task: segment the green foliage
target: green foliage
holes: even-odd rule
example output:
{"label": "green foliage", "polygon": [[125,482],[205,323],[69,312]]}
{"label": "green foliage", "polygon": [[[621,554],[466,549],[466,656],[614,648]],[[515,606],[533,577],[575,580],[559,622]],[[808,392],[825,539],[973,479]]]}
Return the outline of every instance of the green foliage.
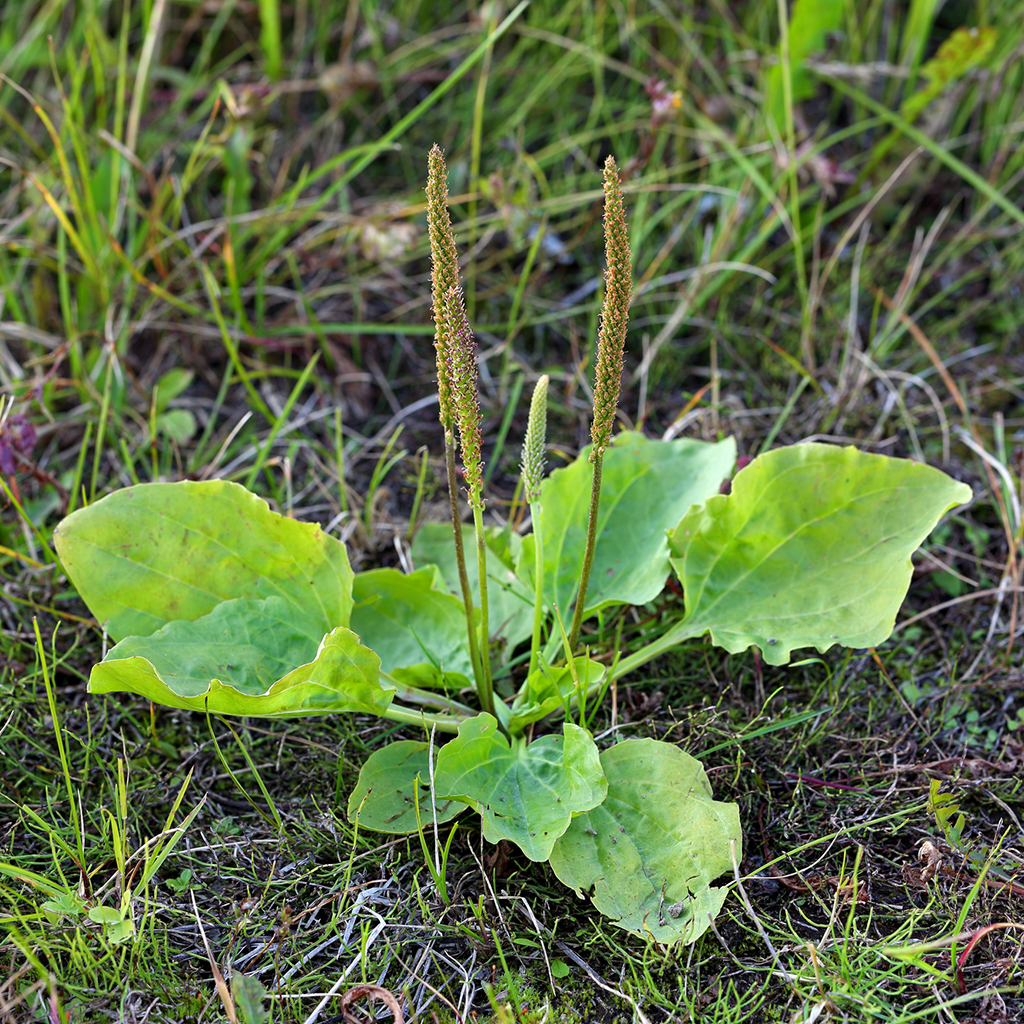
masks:
{"label": "green foliage", "polygon": [[[731,438],[713,445],[688,439],[656,443],[635,432],[622,432],[604,454],[596,547],[587,598],[587,614],[617,604],[644,604],[659,595],[671,570],[665,525],[675,521],[692,505],[699,505],[716,492],[735,461],[735,443]],[[544,545],[544,580],[546,601],[564,612],[572,606],[580,576],[590,498],[589,446],[570,466],[552,472],[543,483],[540,500]],[[520,576],[533,577],[533,540],[529,534],[523,541],[518,563]]]}
{"label": "green foliage", "polygon": [[[489,582],[490,620],[495,631],[504,641],[503,650],[508,655],[523,640],[530,635],[533,621],[533,593],[527,584],[516,575],[515,566],[523,542],[518,534],[491,528],[486,533],[486,560]],[[429,564],[437,567],[450,591],[458,595],[460,585],[450,526],[442,523],[427,523],[417,532],[411,551],[414,561],[420,565]],[[476,559],[466,563],[466,571],[473,600],[479,602],[479,577]],[[473,527],[465,526],[462,531],[466,543],[473,540]]]}
{"label": "green foliage", "polygon": [[966,823],[966,817],[960,810],[959,802],[955,794],[940,792],[942,780],[933,778],[929,784],[928,809],[934,816],[937,824],[948,844],[955,850],[962,851],[963,833]]}
{"label": "green foliage", "polygon": [[[280,600],[271,598],[263,602],[227,600],[213,612],[193,622],[174,622],[149,638],[129,638],[113,648],[90,674],[90,691],[99,693],[126,691],[169,706],[209,713],[282,717],[349,711],[383,714],[390,704],[395,690],[380,678],[378,655],[362,645],[351,630],[338,626],[309,650],[309,636],[296,633]],[[298,657],[300,666],[275,676]]]}
{"label": "green foliage", "polygon": [[354,606],[349,624],[365,645],[380,654],[382,671],[392,673],[405,669],[421,669],[415,674],[420,680],[434,675],[441,686],[447,677],[456,689],[468,685],[472,672],[465,641],[465,616],[462,603],[446,591],[439,569],[434,564],[407,575],[393,569],[374,570],[358,574],[353,581]]}
{"label": "green foliage", "polygon": [[222,481],[184,482],[174,485],[146,484],[117,491],[67,517],[53,532],[58,555],[87,604],[115,641],[128,636],[146,636],[173,621],[191,621],[214,610],[223,601],[239,598],[258,600],[273,596],[283,599],[301,620],[319,628],[321,636],[338,625],[347,625],[352,605],[352,574],[344,546],[314,526],[274,514],[264,501],[239,486]]}
{"label": "green foliage", "polygon": [[[441,553],[442,531],[422,530],[414,553],[443,562],[406,575],[387,568],[352,576],[342,547],[315,527],[278,516],[237,484],[140,484],[68,516],[57,535],[67,571],[100,618],[141,626],[145,633],[123,638],[91,672],[92,692],[124,690],[176,707],[223,714],[285,716],[356,710],[459,733],[439,750],[431,794],[425,744],[402,740],[367,759],[348,809],[363,827],[397,834],[417,831],[416,806],[435,807],[442,823],[468,804],[480,814],[485,838],[513,840],[532,860],[552,859],[559,877],[577,889],[593,889],[596,906],[624,927],[668,941],[696,939],[726,894],[710,883],[730,866],[729,841],[739,838],[734,809],[713,802],[701,768],[668,743],[623,743],[601,754],[581,722],[527,742],[523,732],[551,714],[580,712],[615,679],[682,641],[710,631],[713,641],[734,653],[756,644],[770,664],[783,664],[797,647],[870,646],[887,638],[911,575],[910,555],[948,507],[970,498],[969,488],[926,466],[824,445],[803,445],[762,454],[736,476],[729,495],[715,493],[734,461],[733,443],[655,442],[632,433],[620,435],[605,455],[606,488],[591,592],[595,608],[651,601],[674,567],[686,591],[686,615],[660,638],[619,660],[613,669],[580,655],[569,665],[556,662],[559,632],[509,705],[494,695],[495,715],[478,713],[446,696],[445,689],[465,687],[472,670],[464,604],[454,594],[456,568]],[[542,526],[552,542],[545,617],[571,602],[573,573],[589,510],[589,462],[585,451],[576,463],[549,476],[541,490]],[[488,570],[494,581],[499,660],[531,633],[531,539],[491,530],[487,535]]]}
{"label": "green foliage", "polygon": [[942,44],[935,56],[922,66],[921,73],[927,82],[922,89],[905,99],[899,113],[909,122],[913,122],[947,87],[961,78],[971,69],[985,63],[996,42],[996,31],[990,26],[978,28],[959,28]]}
{"label": "green foliage", "polygon": [[[737,475],[730,494],[717,493],[736,460],[734,442],[648,441],[641,433],[624,432],[610,444],[631,290],[631,264],[621,187],[613,158],[605,166],[606,289],[598,347],[592,448],[541,483],[542,445],[535,437],[528,486],[534,532],[526,537],[484,527],[478,367],[474,336],[463,305],[443,157],[437,145],[431,150],[428,196],[441,414],[452,521],[453,556],[438,551],[444,532],[424,530],[413,555],[439,561],[407,575],[384,568],[353,576],[344,547],[317,527],[277,515],[242,486],[222,482],[136,485],[67,516],[56,532],[57,550],[72,581],[117,643],[89,677],[92,692],[124,690],[177,707],[220,714],[286,716],[353,710],[456,733],[431,765],[432,746],[402,740],[367,759],[348,808],[351,820],[388,833],[417,831],[429,862],[419,804],[426,795],[435,823],[467,804],[480,814],[485,839],[511,841],[535,862],[549,859],[567,885],[593,891],[597,907],[624,928],[668,942],[696,940],[726,898],[712,883],[738,856],[737,808],[715,803],[701,765],[661,740],[627,741],[601,754],[587,727],[587,707],[615,679],[673,645],[706,632],[731,653],[757,644],[770,664],[784,664],[796,647],[877,644],[889,635],[910,579],[910,556],[947,508],[970,497],[969,488],[928,467],[823,445],[806,445],[763,454]],[[672,567],[684,582],[686,613],[654,642],[607,666],[575,651],[582,621],[600,610],[656,600]],[[530,635],[529,670],[510,706],[493,687],[494,648],[508,656]],[[456,424],[473,521],[472,534],[461,523],[453,419]],[[563,712],[562,734],[533,735],[536,722]],[[447,695],[472,680],[479,711]],[[449,836],[443,861],[427,865],[443,900]],[[380,458],[370,488],[377,486],[396,431]],[[471,537],[477,558],[464,555]]]}
{"label": "green foliage", "polygon": [[[807,99],[814,95],[815,81],[803,67],[803,61],[816,52],[824,49],[828,35],[838,30],[842,23],[845,5],[843,0],[795,0],[789,15],[788,35],[789,65],[792,87],[791,101],[796,102]],[[781,133],[785,125],[785,99],[782,62],[785,58],[780,49],[779,62],[770,67],[766,85],[766,115],[774,120],[777,130]]]}
{"label": "green foliage", "polygon": [[266,988],[257,978],[248,976],[236,970],[232,973],[231,984],[231,995],[240,1021],[244,1024],[270,1024],[272,1014],[263,1004],[268,995]]}
{"label": "green foliage", "polygon": [[529,673],[521,690],[513,701],[509,726],[514,733],[520,731],[526,726],[570,705],[581,688],[585,693],[602,683],[608,675],[606,666],[584,656],[577,656],[572,665],[559,665],[543,664],[537,669]]}
{"label": "green foliage", "polygon": [[566,831],[573,816],[599,805],[608,791],[597,748],[589,733],[569,722],[563,723],[563,736],[547,735],[527,744],[524,738],[514,736],[511,742],[498,732],[498,721],[485,713],[462,723],[457,737],[440,749],[434,783],[439,796],[464,800],[481,814],[483,834],[493,844],[504,838],[515,842],[533,861],[547,860],[556,839]]}
{"label": "green foliage", "polygon": [[596,908],[623,927],[666,943],[696,940],[720,909],[729,890],[710,885],[718,876],[730,872],[742,856],[738,807],[712,800],[711,788],[701,763],[668,743],[648,739],[623,741],[601,753],[601,764],[607,778],[608,794],[602,805],[577,816],[552,850],[551,865],[559,879],[579,893],[591,892]]}
{"label": "green foliage", "polygon": [[[633,218],[637,272],[647,281],[701,267],[678,298],[661,286],[637,290],[634,315],[653,325],[648,423],[668,422],[680,402],[699,384],[682,377],[682,359],[706,364],[707,345],[719,339],[710,364],[722,366],[728,403],[770,407],[781,403],[769,393],[779,381],[763,339],[789,347],[795,313],[794,252],[802,249],[808,265],[819,243],[824,257],[851,221],[872,211],[872,228],[851,266],[864,269],[860,278],[890,293],[898,289],[909,320],[922,326],[945,362],[965,345],[994,346],[1008,353],[1017,321],[1012,298],[1019,290],[1020,238],[1012,227],[1012,203],[1000,210],[995,198],[1012,195],[1024,156],[1014,124],[1020,121],[1020,4],[988,5],[977,13],[979,23],[993,25],[997,41],[983,74],[961,76],[949,91],[955,102],[932,102],[919,121],[927,135],[915,140],[938,159],[918,159],[883,195],[867,181],[830,203],[824,184],[802,173],[834,158],[842,171],[855,171],[884,136],[856,98],[845,99],[839,87],[807,114],[815,130],[791,196],[779,178],[777,149],[750,145],[772,136],[764,122],[769,105],[750,91],[754,55],[770,55],[777,47],[774,5],[714,5],[669,11],[662,3],[631,9],[624,22],[600,6],[533,3],[520,19],[523,30],[498,41],[486,31],[488,5],[455,6],[440,14],[427,4],[300,6],[285,19],[285,39],[263,38],[257,46],[251,5],[194,5],[188,18],[171,8],[163,20],[151,17],[152,3],[99,11],[94,6],[12,1],[0,16],[0,69],[35,96],[57,130],[52,144],[36,115],[8,85],[1,100],[9,129],[5,135],[6,248],[0,255],[5,341],[14,356],[5,362],[8,393],[29,395],[38,386],[50,428],[41,464],[72,492],[72,505],[80,500],[82,479],[90,499],[112,480],[175,478],[183,472],[247,479],[292,515],[292,477],[279,468],[287,444],[296,495],[319,473],[319,465],[303,480],[302,451],[323,454],[317,424],[279,413],[270,398],[299,371],[306,343],[350,354],[362,371],[362,351],[386,357],[389,340],[427,332],[414,307],[405,323],[383,312],[391,296],[381,293],[375,260],[351,247],[362,228],[333,219],[405,205],[396,227],[415,230],[416,162],[408,157],[436,137],[447,149],[459,175],[452,212],[461,241],[469,239],[474,254],[464,264],[467,301],[489,338],[506,341],[502,377],[494,378],[503,401],[506,366],[552,368],[552,435],[557,444],[578,429],[562,403],[572,381],[560,346],[567,324],[597,330],[597,302],[578,300],[572,306],[560,302],[595,265],[593,181],[585,173],[610,150],[631,163],[627,205]],[[764,961],[765,991],[776,1004],[760,1010],[740,1007],[756,990],[735,999],[734,981],[718,986],[696,957],[686,971],[670,971],[670,989],[678,978],[693,1020],[818,1014],[825,1002],[843,1012],[914,1019],[947,1012],[919,985],[920,971],[885,974],[877,949],[882,917],[861,935],[862,910],[851,903],[846,936],[838,919],[816,950],[794,933],[781,950],[789,977],[784,996],[794,1005],[780,1012],[772,965]],[[104,932],[92,925],[76,892],[89,881],[101,885],[113,851],[91,850],[89,859],[65,859],[67,891],[49,902],[64,906],[58,929],[30,918],[16,921],[62,985],[100,950],[102,968],[86,979],[88,1006],[68,1015],[96,1012],[106,978],[135,980],[132,988],[162,992],[165,980],[180,973],[154,956],[156,984],[139,983],[139,965],[152,955],[165,901],[135,901],[138,942],[128,959],[109,956]],[[517,576],[519,534],[505,532],[499,568],[490,568],[492,659],[518,691],[506,726],[516,736],[535,723],[538,736],[551,728],[540,719],[573,703],[577,680],[549,646],[538,673],[524,678],[525,646],[513,639],[515,622],[495,611],[495,578],[500,574],[528,598],[514,597],[514,607],[536,607],[546,632],[552,633],[550,609]],[[938,7],[934,0],[849,7],[848,30],[827,45],[852,73],[885,74],[874,67],[898,59],[906,67],[921,62]],[[352,584],[355,605],[348,626],[384,660],[394,680],[423,690],[457,683],[442,646],[417,624],[402,638],[403,654],[392,656],[392,636],[373,637],[360,610],[379,607],[386,627],[399,635],[404,621],[383,606],[390,601],[428,619],[423,603],[387,593],[361,607],[367,588],[358,576]],[[857,273],[849,279],[855,235],[835,245],[835,274],[819,294],[818,355],[829,397],[818,408],[826,417],[852,415],[846,427],[823,432],[864,436],[874,422],[870,399],[829,389],[835,339],[854,335]],[[192,741],[184,738],[185,729],[203,728],[185,716],[156,714],[147,750],[140,701],[102,702],[103,724],[124,731],[141,806],[160,800],[148,781],[153,763],[172,773]],[[70,708],[95,723],[87,743],[71,738],[68,799],[51,803],[55,834],[90,830],[90,811],[101,802],[96,784],[111,750],[96,727],[96,702]],[[9,761],[7,811],[17,825],[4,852],[26,849],[26,839],[45,859],[46,836],[18,824],[9,799],[42,810],[48,769],[33,742],[18,764],[18,717],[2,719]],[[236,839],[245,822],[220,819],[209,833],[215,844],[188,856],[197,869],[201,914],[213,891],[202,879],[211,857],[221,865],[215,887],[222,899],[241,898],[229,884],[232,846],[216,850],[217,837]],[[318,92],[312,76],[337,79],[339,66],[330,64],[348,53],[361,62],[373,55],[382,88],[359,89],[353,103],[344,82],[334,95]],[[169,394],[180,381],[168,374],[151,384],[167,362],[180,362],[199,371],[188,399],[189,409],[202,410],[203,439],[192,451],[178,448],[192,431],[191,413]],[[46,537],[48,516],[59,508],[56,492],[35,486],[21,470],[25,517]],[[5,630],[3,700],[13,712],[26,703],[14,630]],[[312,739],[341,741],[350,766],[368,733],[348,719],[313,725]],[[643,90],[652,66],[660,66],[677,101],[659,126]],[[675,599],[640,610],[624,632],[628,639],[671,627]],[[805,75],[793,52],[798,50],[801,24],[814,15],[813,4],[798,3],[791,8],[790,65],[798,101]],[[282,735],[285,754],[307,749],[293,725],[267,739],[257,727],[251,737],[280,765]],[[957,199],[935,245],[911,251],[910,237],[934,212]],[[257,877],[260,857],[243,884],[264,899],[264,911],[286,891],[278,872]],[[317,882],[328,876],[331,891],[346,890],[327,874],[338,859],[326,833],[313,840]],[[12,514],[5,522],[1,540],[20,556],[43,558]],[[934,458],[928,417],[912,399],[914,384],[897,383],[926,451]],[[858,323],[865,346],[885,372],[888,347],[867,331],[871,302],[862,295]],[[300,993],[325,988],[307,975],[306,944],[293,943],[301,967],[280,989]],[[290,80],[280,95],[255,77],[231,72],[238,59]],[[633,963],[633,983],[654,992],[660,952]],[[423,246],[405,246],[409,266],[384,278],[409,281],[422,272]],[[439,73],[448,99],[430,111],[428,102],[405,116]],[[302,1019],[301,1001],[284,993],[275,1001],[275,1018]],[[191,976],[178,1015],[200,1015],[208,992],[193,995]],[[314,374],[300,404],[311,390],[319,402],[332,401],[328,374]],[[124,115],[135,94],[144,113],[137,132],[125,132]],[[600,634],[583,634],[610,667],[606,616]],[[732,930],[726,937],[747,966],[760,960]],[[913,372],[925,364],[913,347],[899,352],[898,366]],[[235,434],[244,385],[256,415]],[[899,80],[890,79],[881,117],[899,108]],[[387,370],[401,405],[421,396],[415,383],[398,385]],[[912,907],[905,926],[917,937],[929,914]],[[883,324],[883,342],[899,340],[901,326],[895,314]],[[765,281],[744,277],[746,265],[779,282],[767,294]],[[741,419],[747,448],[762,419]],[[189,889],[189,871],[171,865],[172,882]],[[305,805],[318,780],[294,788],[297,802]],[[271,948],[283,971],[290,952],[285,940]],[[26,907],[24,893],[44,898],[22,877],[17,907]],[[36,182],[65,213],[73,241]],[[609,673],[576,673],[588,683],[607,684]],[[890,173],[909,146],[878,171],[876,185]],[[357,413],[345,426],[371,436],[379,420],[364,431]],[[281,790],[294,786],[293,771],[276,772]],[[325,257],[343,269],[325,276],[317,271]],[[844,701],[862,684],[844,675]],[[731,791],[743,791],[750,774],[729,779]],[[523,251],[533,236],[533,248],[514,288]],[[211,336],[223,317],[224,354]],[[460,203],[477,188],[495,199]],[[296,818],[289,818],[288,841],[303,833]],[[12,600],[22,600],[16,578],[5,585]],[[951,149],[964,163],[943,166],[940,160]],[[15,926],[14,897],[0,923]],[[220,364],[229,366],[212,410]],[[513,216],[500,182],[511,180]],[[151,60],[138,50],[145,42],[157,42]],[[563,961],[551,960],[552,974],[571,971]],[[621,650],[624,659],[638,651],[636,638]],[[135,843],[150,833],[132,821]],[[979,170],[984,178],[967,179],[964,164]],[[832,329],[849,313],[850,332]],[[1007,728],[1024,727],[1023,708]],[[161,95],[145,99],[150,78]],[[644,945],[624,942],[613,956]],[[978,739],[966,719],[965,743]],[[879,98],[877,77],[864,91]],[[798,669],[788,676],[812,676],[814,669]],[[630,340],[631,354],[639,349],[639,331]],[[946,26],[954,13],[949,5],[941,12]],[[996,539],[1002,536],[993,517],[987,518]],[[815,813],[800,823],[814,832]],[[158,751],[172,749],[171,761],[161,761]],[[913,277],[901,283],[905,266],[912,265]],[[866,722],[885,722],[885,715],[867,715]],[[38,594],[29,595],[33,609],[42,607]],[[729,414],[710,391],[718,414]],[[239,942],[245,941],[244,921],[238,920]],[[125,149],[116,151],[98,128]],[[428,660],[398,668],[409,657]],[[73,675],[82,667],[79,659],[68,665]],[[337,446],[339,469],[344,469],[341,443]],[[382,330],[387,340],[365,339]],[[969,374],[970,360],[955,372]],[[67,591],[55,597],[64,608]]]}
{"label": "green foliage", "polygon": [[428,821],[435,820],[439,824],[450,820],[467,808],[463,802],[450,799],[437,799],[432,806],[429,784],[428,743],[419,741],[399,740],[373,752],[362,765],[357,786],[348,800],[348,817],[360,827],[383,833],[408,834],[417,831],[416,805],[418,800],[421,817]]}
{"label": "green foliage", "polygon": [[900,53],[900,63],[907,67],[913,74],[918,67],[934,22],[935,16],[943,0],[911,0],[902,35]]}
{"label": "green foliage", "polygon": [[699,636],[709,629],[714,642],[734,654],[756,644],[769,664],[786,664],[793,649],[812,646],[823,652],[836,643],[851,647],[874,646],[889,637],[912,574],[911,556],[945,511],[970,499],[971,489],[927,465],[810,443],[776,450],[761,456],[737,474],[730,495],[712,497],[703,507],[690,510],[672,534],[673,564],[684,585],[690,636]]}

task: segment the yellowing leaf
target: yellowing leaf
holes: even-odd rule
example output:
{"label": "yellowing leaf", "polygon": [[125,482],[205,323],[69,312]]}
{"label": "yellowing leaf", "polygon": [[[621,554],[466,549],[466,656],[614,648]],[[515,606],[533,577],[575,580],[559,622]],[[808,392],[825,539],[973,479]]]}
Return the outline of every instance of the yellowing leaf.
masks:
{"label": "yellowing leaf", "polygon": [[728,889],[711,885],[716,878],[732,871],[733,841],[737,863],[742,857],[738,805],[714,801],[707,776],[700,763],[669,743],[648,739],[624,741],[601,753],[601,764],[607,778],[608,792],[603,804],[575,817],[566,833],[555,843],[549,862],[560,881],[582,893],[591,892],[595,907],[624,929],[668,943],[679,941],[692,942],[704,932],[723,904]]}
{"label": "yellowing leaf", "polygon": [[734,654],[756,644],[769,664],[785,664],[796,647],[817,647],[821,652],[836,644],[857,648],[876,645],[888,638],[911,579],[911,555],[947,509],[970,500],[971,489],[930,466],[827,445],[809,444],[777,449],[759,457],[735,476],[730,495],[717,496],[685,515],[670,538],[678,556],[672,560],[685,586],[686,618],[679,628],[694,637],[710,629],[713,642]]}
{"label": "yellowing leaf", "polygon": [[220,602],[238,598],[259,599],[276,596],[288,602],[301,619],[315,623],[321,636],[350,621],[352,575],[344,545],[313,524],[299,522],[272,512],[264,501],[237,484],[218,481],[144,484],[118,491],[66,517],[55,530],[54,541],[63,566],[92,613],[116,641],[128,636],[145,636],[174,620],[193,620],[212,611]]}
{"label": "yellowing leaf", "polygon": [[905,100],[900,109],[901,115],[908,121],[913,122],[927,106],[951,84],[961,78],[971,69],[984,63],[996,40],[996,30],[990,26],[970,28],[962,27],[955,30],[940,47],[935,56],[922,66],[921,73],[927,80],[925,87]]}

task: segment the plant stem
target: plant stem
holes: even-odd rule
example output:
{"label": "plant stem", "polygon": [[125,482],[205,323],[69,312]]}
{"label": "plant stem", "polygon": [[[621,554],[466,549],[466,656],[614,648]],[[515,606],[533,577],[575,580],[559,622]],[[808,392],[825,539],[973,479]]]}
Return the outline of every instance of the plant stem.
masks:
{"label": "plant stem", "polygon": [[544,586],[543,563],[543,546],[540,501],[535,501],[530,504],[532,527],[535,549],[535,568],[534,619],[529,668],[530,675],[536,671],[538,666],[542,627],[544,618],[543,595]]}
{"label": "plant stem", "polygon": [[480,700],[483,710],[494,716],[494,701],[492,675],[490,662],[488,599],[486,556],[486,540],[480,504],[474,503],[473,510],[476,540],[480,599],[480,623],[479,652],[483,677],[483,685],[479,692]]}
{"label": "plant stem", "polygon": [[461,519],[458,501],[458,485],[456,469],[454,433],[450,427],[445,428],[445,451],[451,512],[456,559],[467,623],[467,637],[471,662],[473,667],[474,679],[481,706],[486,708],[484,692],[490,697],[490,687],[485,687],[477,635],[473,620],[473,600],[466,568]]}
{"label": "plant stem", "polygon": [[656,657],[685,641],[701,635],[708,629],[706,625],[693,626],[685,619],[671,628],[660,637],[629,656],[619,660],[610,674],[612,682],[620,678]]}
{"label": "plant stem", "polygon": [[440,731],[454,734],[458,732],[458,728],[466,718],[455,718],[445,715],[434,714],[400,707],[390,706],[384,713],[382,717],[406,724],[418,726],[433,726]]}
{"label": "plant stem", "polygon": [[574,650],[578,640],[585,607],[585,603],[596,542],[603,460],[603,452],[597,452],[596,457],[592,456],[593,472],[586,544],[577,599],[569,639],[570,650]]}
{"label": "plant stem", "polygon": [[477,714],[476,710],[451,698],[439,693],[421,689],[401,683],[388,673],[380,672],[381,679],[393,686],[395,690],[395,698],[409,704],[421,706],[447,712],[458,718],[468,718]]}

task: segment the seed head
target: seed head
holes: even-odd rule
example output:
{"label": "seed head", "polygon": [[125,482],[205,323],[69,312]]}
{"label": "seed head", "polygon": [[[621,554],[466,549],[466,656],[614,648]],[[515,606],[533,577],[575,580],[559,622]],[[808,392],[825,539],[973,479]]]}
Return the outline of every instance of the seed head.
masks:
{"label": "seed head", "polygon": [[458,258],[447,200],[447,173],[443,155],[436,143],[430,151],[428,159],[428,178],[426,188],[428,226],[432,263],[432,310],[435,323],[435,342],[438,384],[440,421],[447,431],[453,422],[451,382],[448,376],[449,353],[457,326],[446,319],[446,296],[452,288],[458,288],[459,270]]}
{"label": "seed head", "polygon": [[604,185],[605,203],[604,226],[606,250],[605,294],[602,310],[595,375],[591,462],[603,454],[611,438],[621,381],[625,337],[627,329],[632,286],[631,256],[626,225],[623,194],[614,157],[608,156],[604,169]]}
{"label": "seed head", "polygon": [[447,369],[452,404],[458,427],[459,446],[463,463],[469,501],[475,507],[482,508],[481,414],[479,409],[477,348],[473,332],[465,311],[461,289],[457,285],[446,292],[443,305],[444,319],[451,329],[451,343],[448,350]]}
{"label": "seed head", "polygon": [[525,500],[530,503],[539,500],[545,464],[545,444],[546,434],[548,375],[543,375],[537,381],[531,400],[528,422],[522,452],[522,477]]}

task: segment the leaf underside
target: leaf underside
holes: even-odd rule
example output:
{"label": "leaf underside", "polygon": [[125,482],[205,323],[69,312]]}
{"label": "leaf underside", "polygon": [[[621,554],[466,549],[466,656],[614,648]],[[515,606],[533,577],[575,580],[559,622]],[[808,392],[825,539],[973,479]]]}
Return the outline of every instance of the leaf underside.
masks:
{"label": "leaf underside", "polygon": [[288,603],[277,597],[261,601],[239,600],[221,602],[211,613],[192,622],[172,622],[148,637],[129,637],[114,647],[103,661],[93,667],[89,682],[90,692],[128,691],[169,706],[210,713],[277,717],[351,711],[382,714],[390,703],[395,690],[379,681],[379,658],[350,630],[341,626],[318,641],[307,625],[295,622]]}
{"label": "leaf underside", "polygon": [[701,935],[723,904],[728,888],[710,885],[717,877],[732,871],[733,841],[737,863],[742,856],[738,806],[713,800],[706,774],[700,763],[671,744],[647,739],[624,741],[600,754],[609,790],[603,804],[575,817],[566,833],[555,843],[549,860],[557,877],[580,895],[589,891],[598,910],[623,928],[640,935],[648,935],[663,943],[691,942]]}
{"label": "leaf underside", "polygon": [[572,815],[595,806],[604,798],[606,786],[596,745],[585,730],[565,722],[562,736],[547,735],[527,745],[521,739],[510,742],[497,732],[497,721],[485,712],[461,724],[457,737],[440,749],[435,772],[436,794],[464,801],[481,813],[483,836],[494,844],[505,838],[517,844],[532,861],[546,860],[556,839],[568,828]]}
{"label": "leaf underside", "polygon": [[692,638],[710,630],[713,642],[734,654],[756,644],[770,665],[786,664],[793,649],[815,647],[821,652],[836,644],[861,649],[887,640],[912,576],[911,556],[947,509],[970,500],[971,489],[930,466],[827,445],[807,444],[778,449],[760,456],[735,476],[730,495],[711,497],[703,507],[691,509],[672,533],[673,564],[684,585],[687,613],[679,631]]}

